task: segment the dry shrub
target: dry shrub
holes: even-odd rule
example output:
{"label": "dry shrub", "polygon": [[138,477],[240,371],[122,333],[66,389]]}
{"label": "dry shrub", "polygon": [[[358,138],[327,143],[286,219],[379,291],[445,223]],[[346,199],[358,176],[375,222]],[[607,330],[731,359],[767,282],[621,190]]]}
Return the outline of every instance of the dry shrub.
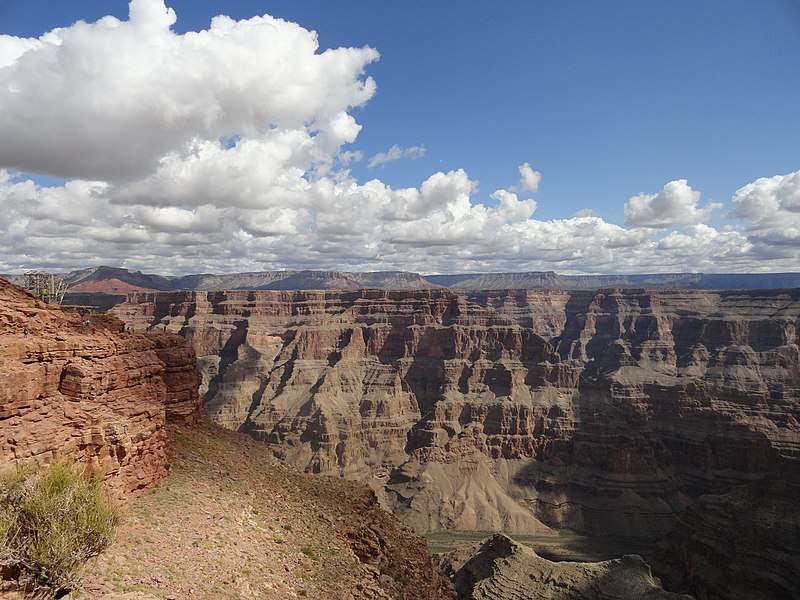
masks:
{"label": "dry shrub", "polygon": [[26,469],[6,478],[0,485],[0,563],[18,574],[20,583],[30,591],[44,596],[59,597],[78,587],[87,560],[98,555],[111,544],[119,517],[119,511],[106,495],[99,477],[85,478],[75,465],[57,464],[43,470]]}

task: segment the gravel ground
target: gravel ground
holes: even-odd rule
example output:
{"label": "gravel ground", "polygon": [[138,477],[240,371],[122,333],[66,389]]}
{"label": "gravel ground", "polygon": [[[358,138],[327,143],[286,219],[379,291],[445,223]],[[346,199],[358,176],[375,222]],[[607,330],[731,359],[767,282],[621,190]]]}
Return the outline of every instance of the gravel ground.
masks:
{"label": "gravel ground", "polygon": [[344,480],[301,474],[278,462],[261,443],[205,422],[197,429],[174,428],[170,432],[170,476],[124,508],[125,519],[111,548],[87,568],[83,591],[73,596],[82,599],[185,599],[313,598],[317,599],[422,598],[448,598],[448,585],[432,567],[423,541],[380,510],[367,488]]}

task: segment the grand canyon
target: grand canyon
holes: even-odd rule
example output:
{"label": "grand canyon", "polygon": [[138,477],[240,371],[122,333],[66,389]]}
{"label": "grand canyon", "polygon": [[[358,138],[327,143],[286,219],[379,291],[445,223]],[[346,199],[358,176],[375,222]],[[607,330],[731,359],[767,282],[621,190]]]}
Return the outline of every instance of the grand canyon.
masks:
{"label": "grand canyon", "polygon": [[[120,298],[125,273],[101,274],[76,297],[86,300],[104,286],[115,296],[110,311],[128,329],[119,348],[148,373],[158,358],[168,367],[159,411],[192,425],[200,403],[211,421],[255,439],[282,463],[316,476],[330,475],[363,484],[378,504],[418,534],[436,531],[495,532],[502,535],[438,559],[460,598],[567,598],[624,597],[616,590],[628,585],[630,597],[765,598],[794,598],[800,588],[800,494],[800,350],[796,333],[800,319],[800,289],[676,289],[666,286],[587,289],[479,289],[445,280],[452,288],[393,273],[386,287],[413,280],[411,289],[329,289],[153,290],[144,285]],[[56,379],[44,387],[69,402],[87,399],[106,375],[90,375],[84,357],[62,340],[27,356],[31,365],[51,364],[62,355],[76,356],[60,370],[41,366]],[[612,540],[618,561],[554,564],[510,538],[530,536],[557,541],[566,531],[593,540]],[[125,466],[137,453],[157,457],[163,450],[107,449],[97,440],[116,439],[114,432],[100,431],[70,444],[93,462],[105,461],[121,472],[119,486],[135,489],[161,477],[157,459],[130,474]],[[66,424],[38,410],[26,432],[44,426],[64,432]],[[42,451],[6,435],[5,444],[18,460]],[[44,391],[19,391],[17,403],[3,408],[10,415]],[[543,583],[554,577],[573,591],[560,596]],[[116,360],[100,345],[89,362]],[[321,280],[342,288],[342,279],[327,273]],[[428,572],[432,587],[443,586]]]}
{"label": "grand canyon", "polygon": [[800,0],[717,2],[467,2],[103,0],[99,1],[0,0],[0,600],[779,600],[800,600],[800,118]]}

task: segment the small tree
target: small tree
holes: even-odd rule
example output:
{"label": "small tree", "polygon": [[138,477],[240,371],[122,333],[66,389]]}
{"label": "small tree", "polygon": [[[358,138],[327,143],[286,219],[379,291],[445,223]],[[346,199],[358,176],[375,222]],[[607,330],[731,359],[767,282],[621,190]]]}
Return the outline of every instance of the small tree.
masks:
{"label": "small tree", "polygon": [[111,544],[119,517],[118,510],[105,494],[99,477],[85,478],[74,465],[58,464],[43,471],[27,469],[7,478],[0,485],[0,564],[19,572],[19,581],[26,588],[56,597],[62,596],[79,585],[86,561],[102,552]]}

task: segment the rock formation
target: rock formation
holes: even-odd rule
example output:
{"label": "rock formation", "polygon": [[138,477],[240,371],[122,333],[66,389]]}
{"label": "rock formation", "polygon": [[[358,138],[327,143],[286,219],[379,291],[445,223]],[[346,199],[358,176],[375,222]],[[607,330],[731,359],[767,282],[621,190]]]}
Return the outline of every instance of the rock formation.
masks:
{"label": "rock formation", "polygon": [[[416,536],[379,507],[376,497],[367,486],[343,480],[331,480],[303,475],[276,461],[264,446],[247,437],[201,422],[196,355],[183,338],[169,332],[133,333],[120,320],[104,315],[81,316],[46,304],[0,278],[0,472],[31,463],[45,464],[61,460],[77,461],[104,475],[109,489],[129,501],[118,544],[86,570],[95,592],[80,597],[121,598],[131,589],[159,589],[158,597],[226,597],[301,596],[310,588],[313,597],[442,600],[451,597],[451,585],[432,564],[423,538]],[[0,597],[19,597],[15,573],[0,568]],[[167,458],[171,464],[171,476],[159,490],[131,497],[167,474]],[[164,564],[176,568],[166,577]]]}
{"label": "rock formation", "polygon": [[682,589],[706,600],[768,600],[797,598],[800,593],[800,469],[800,460],[782,459],[777,462],[774,470],[758,482],[737,488],[727,494],[703,496],[686,511],[666,539],[658,544],[653,565],[667,578],[672,589]]}
{"label": "rock formation", "polygon": [[691,596],[675,594],[663,590],[658,579],[654,578],[648,565],[637,555],[627,555],[619,559],[591,563],[573,562],[552,562],[537,555],[535,551],[501,534],[496,534],[484,542],[437,557],[440,566],[453,582],[460,600],[488,600],[503,599],[526,600],[637,600],[678,599],[691,600]]}
{"label": "rock formation", "polygon": [[123,323],[111,317],[92,315],[85,320],[76,313],[67,313],[46,304],[0,278],[0,466],[6,468],[31,462],[44,463],[69,459],[84,462],[93,471],[104,475],[112,489],[121,494],[145,488],[166,473],[164,464],[165,424],[169,422],[191,424],[199,418],[198,373],[195,354],[180,337],[169,333],[147,334],[121,333]]}
{"label": "rock formation", "polygon": [[423,289],[440,287],[422,278],[418,273],[394,271],[368,272],[364,273],[333,271],[310,270],[298,271],[290,270],[237,273],[223,275],[199,274],[180,277],[167,277],[119,268],[102,266],[68,273],[65,277],[71,293],[90,293],[123,294],[136,291],[202,290],[213,291],[263,289],[283,290],[314,289],[352,290],[367,288],[408,289]]}
{"label": "rock formation", "polygon": [[795,457],[800,451],[800,355],[796,334],[800,308],[800,291],[725,292],[618,290],[575,292],[536,290],[456,293],[440,289],[411,291],[202,292],[134,293],[114,311],[135,329],[179,332],[197,352],[204,375],[202,391],[206,408],[217,422],[270,443],[278,456],[310,472],[344,475],[370,483],[383,503],[416,529],[455,528],[547,533],[548,527],[566,527],[583,532],[657,538],[669,531],[678,515],[700,494],[720,492],[762,478],[780,454]]}

